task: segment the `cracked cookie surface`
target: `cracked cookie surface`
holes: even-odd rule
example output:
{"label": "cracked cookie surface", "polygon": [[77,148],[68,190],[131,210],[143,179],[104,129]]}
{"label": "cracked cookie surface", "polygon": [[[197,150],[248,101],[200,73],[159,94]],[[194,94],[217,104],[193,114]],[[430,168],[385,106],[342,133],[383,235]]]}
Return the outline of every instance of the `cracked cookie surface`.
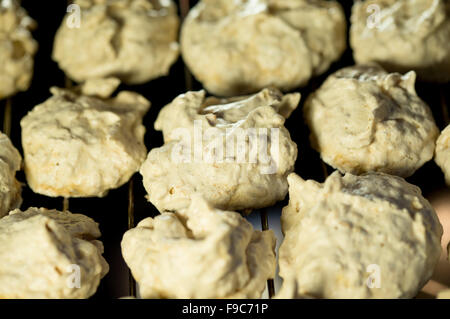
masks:
{"label": "cracked cookie surface", "polygon": [[230,96],[254,93],[264,88],[271,86],[287,91],[306,84],[311,77],[321,74],[327,70],[331,63],[340,57],[346,46],[346,24],[344,12],[337,1],[269,0],[203,0],[191,9],[182,27],[181,38],[181,46],[183,58],[195,77],[200,81],[209,92],[221,96]]}
{"label": "cracked cookie surface", "polygon": [[20,91],[26,91],[30,84],[33,75],[34,57],[38,47],[37,43],[33,38],[30,32],[35,26],[35,22],[28,16],[26,11],[14,0],[0,0],[0,99],[11,96]]}
{"label": "cracked cookie surface", "polygon": [[22,134],[22,143],[24,151],[25,172],[28,183],[34,192],[54,197],[104,197],[110,189],[119,187],[128,181],[133,174],[138,171],[148,152],[144,144],[145,128],[142,124],[142,119],[150,106],[150,102],[140,95],[129,91],[121,91],[114,97],[108,98],[120,82],[116,79],[97,79],[89,81],[74,91],[53,87],[51,91],[53,96],[35,107],[21,120]]}
{"label": "cracked cookie surface", "polygon": [[414,70],[403,75],[396,73],[389,73],[376,66],[354,66],[341,69],[328,77],[321,87],[309,96],[304,107],[304,117],[311,131],[310,139],[313,147],[320,153],[323,160],[333,167],[343,172],[358,174],[370,171],[377,171],[407,177],[413,174],[416,170],[433,157],[435,142],[439,132],[428,105],[418,97],[414,88],[416,76]]}
{"label": "cracked cookie surface", "polygon": [[284,95],[276,89],[266,89],[252,96],[228,99],[206,98],[204,91],[191,92],[181,95],[162,109],[155,123],[155,129],[162,130],[165,142],[163,146],[151,150],[140,170],[149,200],[161,212],[181,209],[189,206],[191,195],[200,192],[206,200],[215,207],[227,210],[243,210],[267,207],[284,198],[287,193],[287,175],[293,170],[297,155],[297,148],[284,124],[285,120],[297,106],[301,96],[297,93]]}
{"label": "cracked cookie surface", "polygon": [[76,13],[68,13],[56,34],[53,53],[53,58],[70,78],[78,82],[82,82],[90,78],[115,77],[128,84],[140,84],[161,76],[167,75],[171,66],[179,56],[178,34],[179,20],[176,7],[173,1],[155,0],[77,0],[73,2],[80,7],[80,17],[79,26],[71,24],[71,16]]}
{"label": "cracked cookie surface", "polygon": [[154,218],[148,218],[139,223],[137,227],[126,232],[122,241],[122,253],[136,280],[143,298],[260,298],[268,279],[274,277],[276,265],[275,254],[275,237],[272,231],[256,231],[249,222],[238,213],[213,209],[198,195],[188,208],[174,213],[164,213]]}
{"label": "cracked cookie surface", "polygon": [[106,274],[109,268],[102,256],[103,250],[103,244],[96,239],[101,236],[97,223],[90,218],[84,215],[41,208],[30,208],[25,211],[15,210],[0,220],[0,286],[0,297],[10,299],[32,299],[87,298],[93,295],[96,291],[100,281]]}
{"label": "cracked cookie surface", "polygon": [[311,180],[305,181],[294,173],[288,176],[290,203],[282,210],[282,229],[285,235],[279,251],[280,275],[283,279],[283,286],[279,293],[279,298],[294,298],[308,296],[319,298],[413,298],[431,277],[441,254],[441,238],[443,229],[432,206],[422,195],[418,187],[408,183],[402,178],[381,173],[370,173],[360,176],[356,176],[349,173],[342,177],[339,172],[334,172],[322,184]]}

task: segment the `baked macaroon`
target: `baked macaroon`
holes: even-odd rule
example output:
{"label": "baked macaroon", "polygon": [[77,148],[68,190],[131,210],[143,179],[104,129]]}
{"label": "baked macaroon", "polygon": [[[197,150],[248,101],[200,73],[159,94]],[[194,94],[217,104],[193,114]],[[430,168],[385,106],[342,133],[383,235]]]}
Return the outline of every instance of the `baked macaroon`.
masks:
{"label": "baked macaroon", "polygon": [[358,174],[370,171],[377,171],[405,177],[409,176],[433,157],[436,139],[439,133],[430,109],[417,95],[414,87],[416,76],[414,70],[402,75],[398,73],[387,73],[380,66],[367,66],[346,67],[329,76],[322,86],[309,96],[304,106],[304,116],[311,132],[310,139],[313,147],[318,151],[325,162],[340,171]]}
{"label": "baked macaroon", "polygon": [[184,299],[211,298],[260,298],[267,284],[267,280],[275,277],[276,262],[274,249],[276,240],[272,231],[255,231],[251,224],[238,213],[213,209],[199,196],[192,200],[190,207],[185,210],[174,213],[164,213],[154,218],[147,218],[140,222],[137,227],[126,232],[122,241],[122,254],[139,286],[141,298],[180,298]]}
{"label": "baked macaroon", "polygon": [[286,178],[289,173],[293,171],[297,155],[297,148],[284,124],[285,120],[298,105],[300,98],[298,93],[284,95],[275,89],[265,89],[257,94],[251,96],[228,99],[206,98],[204,91],[188,92],[179,96],[161,110],[155,123],[155,129],[163,132],[165,145],[151,150],[140,170],[149,201],[161,212],[184,209],[190,205],[191,195],[199,193],[214,207],[226,210],[250,210],[270,206],[286,197],[288,188]]}
{"label": "baked macaroon", "polygon": [[38,47],[37,43],[33,38],[30,32],[36,25],[34,21],[28,16],[26,11],[14,0],[0,0],[0,100],[13,95],[20,91],[24,91],[28,89],[33,75],[34,57]]}
{"label": "baked macaroon", "polygon": [[129,84],[140,84],[161,76],[168,74],[171,66],[177,59],[179,55],[178,35],[179,23],[176,6],[172,0],[76,0],[73,4],[78,6],[78,10],[67,14],[62,23],[55,37],[53,53],[53,58],[70,78],[78,82],[82,82],[90,78],[117,77],[123,82]]}
{"label": "baked macaroon", "polygon": [[150,106],[150,102],[136,92],[122,91],[112,98],[108,98],[120,82],[116,79],[97,80],[87,81],[83,86],[73,91],[54,87],[50,90],[54,96],[33,108],[21,121],[26,179],[33,192],[53,197],[104,197],[109,190],[117,188],[126,183],[134,173],[138,171],[147,154],[147,150],[144,144],[145,128],[142,124],[142,119]]}
{"label": "baked macaroon", "polygon": [[435,157],[435,161],[444,173],[446,182],[450,186],[450,125],[448,125],[442,132],[438,138],[436,144]]}
{"label": "baked macaroon", "polygon": [[87,298],[93,295],[96,291],[101,279],[108,271],[108,265],[102,256],[103,246],[101,242],[97,240],[101,235],[97,223],[90,218],[80,214],[73,214],[67,211],[63,212],[41,208],[30,208],[25,211],[15,210],[0,220],[0,298],[13,299],[34,299]]}
{"label": "baked macaroon", "polygon": [[310,78],[323,73],[329,68],[330,64],[338,59],[346,48],[346,21],[342,6],[336,1],[310,0],[239,0],[235,1],[225,0],[202,0],[191,9],[182,27],[181,38],[181,48],[184,61],[195,76],[209,92],[221,96],[233,96],[254,93],[266,87],[273,86],[285,91],[307,84]]}
{"label": "baked macaroon", "polygon": [[429,202],[422,196],[419,188],[408,183],[403,178],[380,173],[370,173],[360,176],[348,173],[342,176],[337,172],[333,172],[322,185],[312,180],[306,181],[295,174],[288,175],[290,203],[282,210],[282,229],[285,235],[279,251],[280,275],[283,279],[283,285],[279,293],[280,298],[294,298],[305,295],[320,298],[412,298],[416,295],[432,275],[441,253],[441,245],[442,227],[434,210]]}
{"label": "baked macaroon", "polygon": [[376,0],[362,1],[355,1],[352,9],[350,35],[350,41],[355,61],[360,64],[371,62],[376,62],[389,71],[403,73],[413,70],[417,73],[420,80],[439,82],[446,82],[450,80],[450,2],[445,0]]}
{"label": "baked macaroon", "polygon": [[21,193],[21,184],[16,179],[15,175],[21,168],[22,159],[20,154],[12,144],[9,138],[0,131],[0,218],[6,215],[10,211],[20,206],[22,202]]}

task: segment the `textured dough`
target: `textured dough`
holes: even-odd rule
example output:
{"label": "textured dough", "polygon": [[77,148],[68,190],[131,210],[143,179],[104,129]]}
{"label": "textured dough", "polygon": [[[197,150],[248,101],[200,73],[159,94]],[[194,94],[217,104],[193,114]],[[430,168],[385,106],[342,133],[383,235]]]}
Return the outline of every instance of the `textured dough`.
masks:
{"label": "textured dough", "polygon": [[143,83],[160,76],[167,75],[170,67],[178,57],[179,53],[178,36],[179,21],[175,4],[170,0],[76,0],[75,4],[79,5],[81,11],[80,28],[70,27],[72,16],[76,13],[68,13],[56,35],[54,45],[53,58],[71,79],[81,82],[91,78],[114,76],[129,84],[136,84]]}
{"label": "textured dough", "polygon": [[378,171],[405,177],[412,175],[416,170],[433,157],[435,141],[439,133],[429,108],[417,95],[414,88],[415,74],[413,70],[404,75],[396,73],[388,73],[375,66],[355,66],[342,69],[329,76],[322,86],[307,99],[304,110],[304,115],[311,131],[311,144],[318,151],[325,162],[343,172],[358,174],[369,171]]}
{"label": "textured dough", "polygon": [[357,63],[377,62],[388,70],[404,73],[413,69],[417,72],[419,79],[430,81],[446,82],[450,80],[450,2],[446,0],[371,0],[369,1],[356,1],[352,9],[350,36],[350,43],[353,49],[354,58]]}
{"label": "textured dough", "polygon": [[440,168],[441,168],[445,175],[446,183],[450,186],[450,125],[448,125],[442,132],[438,138],[436,144],[435,157],[435,161]]}
{"label": "textured dough", "polygon": [[[26,177],[30,187],[35,192],[49,196],[82,197],[105,196],[109,190],[120,186],[127,182],[134,173],[138,171],[147,154],[144,142],[145,127],[140,123],[150,104],[146,99],[137,93],[122,91],[115,98],[103,99],[53,87],[51,91],[53,96],[43,103],[38,105],[22,119],[21,123]],[[113,91],[118,82],[111,80],[102,81],[94,80],[97,85],[98,95],[104,96]],[[93,93],[93,85],[88,81],[79,91]]]}
{"label": "textured dough", "polygon": [[0,132],[0,218],[6,215],[10,211],[19,207],[22,201],[21,194],[21,184],[15,179],[16,172],[20,170],[22,159],[19,153],[6,135]]}
{"label": "textured dough", "polygon": [[223,96],[228,96],[253,93],[269,86],[274,86],[283,90],[290,90],[307,83],[311,77],[325,72],[331,64],[341,56],[346,46],[346,24],[344,12],[337,1],[307,0],[202,0],[190,11],[182,27],[181,42],[183,59],[194,75],[205,87],[209,92]]}
{"label": "textured dough", "polygon": [[[155,129],[163,131],[165,143],[162,147],[151,150],[140,171],[143,176],[143,183],[149,195],[149,199],[161,212],[167,210],[178,210],[189,206],[191,195],[198,192],[210,203],[217,208],[228,210],[256,209],[273,205],[277,201],[284,199],[287,193],[287,175],[292,172],[297,155],[297,146],[291,139],[288,131],[284,126],[285,119],[297,106],[301,96],[297,93],[283,96],[277,89],[266,89],[252,96],[230,99],[205,98],[205,91],[191,92],[181,95],[162,109],[155,123]],[[265,144],[247,136],[247,129],[255,129],[257,133],[262,132],[261,142],[267,141],[267,147],[258,152],[258,158],[252,156],[254,150]],[[210,160],[210,155],[214,153],[216,148],[223,147],[222,157]],[[203,134],[193,127],[198,122]],[[268,136],[263,135],[265,129]],[[238,143],[243,147],[237,148]],[[211,129],[214,134],[209,135]]]}
{"label": "textured dough", "polygon": [[[25,211],[15,210],[0,220],[0,298],[14,299],[19,298],[87,298],[95,293],[100,281],[108,271],[108,265],[102,256],[103,246],[101,242],[95,239],[101,236],[97,223],[87,216],[40,208],[30,208]],[[76,282],[75,265],[79,266],[80,274],[80,284],[79,288],[73,286]]]}
{"label": "textured dough", "polygon": [[[441,245],[442,227],[434,210],[428,201],[422,196],[419,188],[406,182],[402,178],[380,173],[369,173],[362,176],[356,176],[349,173],[342,177],[338,172],[333,172],[322,185],[312,180],[306,181],[294,173],[288,176],[290,202],[282,211],[282,227],[285,237],[279,252],[280,275],[284,278],[283,286],[279,293],[279,297],[290,298],[305,294],[320,298],[413,298],[431,276],[441,253]],[[377,265],[379,272],[379,281],[370,281],[375,285],[379,284],[379,288],[369,288],[368,283],[371,278],[377,280]]]}
{"label": "textured dough", "polygon": [[0,95],[0,99],[13,95],[18,92],[27,90],[30,84],[33,73],[33,69],[34,63],[33,58],[38,46],[36,42],[33,38],[29,30],[35,26],[35,22],[28,16],[26,11],[14,0],[0,0]]}
{"label": "textured dough", "polygon": [[[154,218],[148,218],[139,223],[137,227],[125,233],[122,243],[122,252],[125,260],[139,285],[141,297],[148,298],[260,298],[268,279],[274,277],[276,265],[274,249],[276,240],[272,231],[256,231],[249,222],[238,213],[213,209],[201,197],[196,197],[186,210],[175,213],[164,213]],[[185,222],[185,215],[190,217]]]}

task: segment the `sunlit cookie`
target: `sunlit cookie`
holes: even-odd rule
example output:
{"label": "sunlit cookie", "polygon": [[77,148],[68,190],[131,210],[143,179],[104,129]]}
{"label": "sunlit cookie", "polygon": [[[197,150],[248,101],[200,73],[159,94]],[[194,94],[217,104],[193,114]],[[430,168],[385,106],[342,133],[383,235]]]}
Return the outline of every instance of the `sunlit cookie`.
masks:
{"label": "sunlit cookie", "polygon": [[287,175],[293,171],[297,155],[297,147],[284,125],[285,119],[297,107],[300,97],[299,93],[284,95],[275,89],[265,89],[257,94],[247,97],[220,100],[213,97],[205,98],[205,91],[191,92],[181,95],[162,109],[155,123],[155,128],[163,132],[165,143],[162,147],[151,150],[140,171],[143,176],[143,182],[148,194],[148,198],[161,212],[167,210],[178,210],[189,206],[192,193],[200,193],[214,207],[227,210],[240,210],[255,209],[270,206],[276,202],[284,199],[287,193]]}
{"label": "sunlit cookie", "polygon": [[22,201],[21,194],[21,186],[15,177],[16,173],[21,167],[22,158],[7,136],[0,132],[0,218],[2,217],[12,210],[19,207]]}
{"label": "sunlit cookie", "polygon": [[128,84],[138,84],[168,74],[169,69],[178,57],[179,53],[178,36],[179,20],[174,2],[170,0],[77,0],[73,3],[78,6],[79,10],[74,7],[72,12],[67,14],[55,37],[53,58],[70,78],[78,82],[84,81],[91,78],[113,76]]}
{"label": "sunlit cookie", "polygon": [[27,90],[32,79],[34,62],[33,58],[38,46],[36,42],[33,38],[29,30],[35,26],[35,22],[28,16],[26,11],[14,0],[0,0],[0,95],[0,99],[13,95],[18,92]]}
{"label": "sunlit cookie", "polygon": [[406,182],[402,178],[380,173],[371,173],[360,176],[349,174],[342,176],[336,171],[322,184],[311,180],[305,181],[295,174],[288,175],[290,203],[282,211],[282,227],[285,237],[279,252],[280,274],[284,281],[278,297],[290,298],[305,295],[321,298],[413,298],[431,276],[441,253],[441,243],[442,227],[431,204],[422,196],[419,188]]}
{"label": "sunlit cookie", "polygon": [[389,71],[404,72],[415,70],[421,80],[445,82],[450,81],[450,2],[445,0],[371,0],[369,1],[356,1],[352,9],[350,36],[350,43],[353,49],[354,57],[357,63],[377,62]]}
{"label": "sunlit cookie", "polygon": [[412,175],[416,170],[433,157],[436,139],[439,133],[429,107],[417,96],[414,86],[416,77],[413,70],[403,75],[396,73],[388,73],[376,66],[354,66],[342,69],[329,76],[322,86],[308,97],[304,109],[304,117],[310,129],[312,146],[318,151],[325,162],[343,172],[358,174],[370,171],[377,171],[405,177]]}
{"label": "sunlit cookie", "polygon": [[101,242],[95,239],[101,236],[98,226],[92,219],[83,215],[40,208],[30,208],[25,211],[15,210],[0,220],[0,298],[87,298],[95,293],[101,279],[108,271],[108,265],[102,256],[103,246]]}
{"label": "sunlit cookie", "polygon": [[346,46],[346,23],[344,13],[338,1],[274,0],[201,0],[189,13],[182,27],[181,41],[183,58],[194,75],[205,87],[209,92],[222,96],[231,96],[256,92],[268,86],[274,86],[283,90],[290,90],[307,83],[310,78],[326,71],[332,62],[340,57]]}
{"label": "sunlit cookie", "polygon": [[443,130],[441,134],[438,138],[436,144],[435,157],[435,161],[445,174],[446,181],[450,186],[450,125]]}
{"label": "sunlit cookie", "polygon": [[[266,286],[267,279],[274,277],[276,265],[275,254],[275,237],[272,231],[257,231],[238,213],[213,209],[198,197],[194,199],[187,210],[174,213],[164,213],[154,218],[148,218],[139,223],[137,227],[125,233],[122,243],[122,254],[140,288],[140,295],[145,298],[260,298]],[[186,222],[184,216],[189,216]]]}
{"label": "sunlit cookie", "polygon": [[[43,103],[38,105],[21,120],[22,134],[22,142],[24,153],[25,171],[28,183],[34,192],[49,196],[80,197],[105,196],[109,190],[120,186],[127,182],[134,173],[138,171],[147,154],[144,142],[145,128],[142,124],[142,119],[151,103],[137,93],[122,91],[114,98],[107,98],[114,90],[118,84],[114,79],[88,81],[79,92],[56,88],[51,89],[53,96]],[[83,95],[87,92],[98,96]]]}

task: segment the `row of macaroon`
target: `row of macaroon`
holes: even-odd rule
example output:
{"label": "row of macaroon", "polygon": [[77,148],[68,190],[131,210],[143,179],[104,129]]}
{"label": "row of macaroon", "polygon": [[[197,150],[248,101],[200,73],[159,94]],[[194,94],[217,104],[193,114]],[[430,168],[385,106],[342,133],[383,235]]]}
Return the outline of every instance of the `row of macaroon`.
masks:
{"label": "row of macaroon", "polygon": [[[275,89],[266,89],[255,95],[244,98],[242,103],[237,103],[234,98],[227,101],[204,97],[204,92],[190,92],[179,97],[161,111],[158,123],[164,134],[165,144],[162,148],[171,148],[171,130],[182,124],[190,129],[195,119],[200,120],[205,127],[214,126],[217,120],[222,127],[231,126],[240,118],[245,129],[247,123],[259,127],[281,128],[283,153],[275,174],[262,174],[257,163],[227,163],[223,165],[204,165],[185,163],[186,167],[166,155],[172,152],[152,150],[154,161],[149,161],[148,170],[140,169],[149,172],[147,190],[155,184],[155,191],[149,191],[150,199],[163,213],[160,217],[145,220],[123,240],[124,256],[141,287],[141,294],[145,297],[211,298],[216,297],[257,297],[264,288],[266,279],[274,277],[275,259],[273,252],[274,239],[272,232],[257,232],[241,217],[235,213],[215,214],[218,209],[243,209],[267,206],[285,197],[287,190],[286,176],[292,171],[297,154],[295,145],[283,129],[283,118],[287,117],[297,105],[300,97],[296,94],[284,96]],[[141,141],[145,130],[137,124],[150,105],[142,97],[130,92],[122,92],[112,99],[107,99],[117,85],[117,79],[90,80],[74,91],[52,89],[54,96],[31,112],[22,122],[24,142],[26,127],[33,135],[34,129],[42,127],[43,131],[30,138],[30,145],[39,144],[27,156],[26,143],[23,144],[25,153],[25,168],[30,186],[38,192],[53,196],[76,196],[85,189],[92,189],[91,181],[96,179],[90,173],[102,164],[96,163],[87,166],[70,164],[70,169],[64,168],[67,151],[72,151],[76,156],[92,149],[92,158],[99,159],[95,154],[117,154],[117,143],[125,149],[119,151],[119,164],[115,168],[122,168],[124,163],[139,161]],[[345,200],[363,200],[367,197],[377,198],[380,203],[395,204],[397,209],[382,209],[392,227],[392,214],[401,212],[406,224],[405,231],[421,227],[426,240],[419,240],[415,233],[410,240],[416,244],[411,251],[412,255],[424,250],[421,258],[414,259],[415,276],[409,285],[398,290],[399,283],[405,280],[405,263],[396,263],[394,274],[398,274],[380,295],[373,295],[377,291],[367,289],[361,281],[363,276],[356,276],[354,284],[360,294],[350,290],[350,296],[363,297],[377,296],[392,297],[412,297],[430,276],[438,249],[441,229],[432,209],[416,187],[409,186],[400,178],[373,173],[359,177],[349,174],[344,177],[333,174],[323,187],[318,187],[315,191],[319,200],[310,205],[327,204],[330,192],[353,194]],[[10,297],[31,296],[64,297],[85,297],[93,294],[101,277],[105,274],[107,267],[101,256],[101,244],[97,241],[84,238],[98,238],[99,233],[92,222],[79,215],[51,212],[44,210],[31,209],[25,212],[15,211],[3,219],[4,229],[25,228],[40,233],[43,227],[29,227],[31,219],[42,224],[52,234],[62,234],[56,238],[65,237],[66,250],[75,252],[63,261],[73,264],[89,265],[88,261],[76,260],[80,246],[91,253],[83,256],[91,263],[86,269],[82,268],[84,290],[68,289],[64,276],[58,276],[63,268],[54,266],[60,259],[48,259],[43,265],[51,270],[32,275],[39,280],[49,273],[56,286],[50,286],[50,291],[44,286],[34,283],[24,286],[31,289],[25,293],[16,286],[2,285],[7,288],[1,295]],[[418,138],[403,144],[412,145],[420,143],[426,148],[415,147],[405,150],[408,158],[413,154],[412,160],[405,166],[398,166],[397,171],[386,160],[391,156],[377,147],[369,150],[370,155],[379,152],[382,161],[371,166],[363,161],[352,168],[339,163],[354,163],[354,159],[333,163],[332,159],[341,159],[342,154],[333,154],[328,163],[344,172],[354,169],[354,173],[375,170],[406,176],[432,157],[437,133],[427,106],[414,96],[414,72],[407,75],[389,74],[376,67],[357,67],[352,70],[341,70],[345,75],[332,75],[330,81],[347,80],[351,83],[349,92],[355,89],[354,85],[361,85],[360,90],[366,89],[371,95],[374,88],[383,91],[392,86],[399,92],[400,104],[406,107],[404,95],[416,105],[412,116],[410,110],[401,110],[402,120],[413,123],[409,126]],[[319,284],[310,280],[307,265],[294,261],[288,256],[306,243],[299,240],[298,234],[306,233],[283,222],[287,238],[280,251],[280,271],[285,280],[284,297],[309,295],[321,297],[349,296],[347,286],[340,286],[338,278],[355,273],[332,272],[336,280],[323,281]],[[93,185],[100,192],[86,196],[103,196],[107,190],[123,183],[138,169],[134,168],[132,174],[121,170],[115,175],[108,171],[93,175],[106,176],[106,180]],[[308,200],[292,190],[289,205],[283,213],[293,210],[294,224],[301,228],[307,218],[300,216],[300,202]],[[397,195],[393,199],[386,198],[377,188],[364,187],[364,178],[369,181],[367,185],[377,185],[377,181]],[[240,240],[232,245],[236,250],[225,256],[216,256],[217,247],[229,244],[236,237]],[[166,165],[165,172],[175,172],[172,177],[183,181],[171,184],[161,180],[169,173],[161,174],[161,165]],[[12,269],[18,269],[17,258],[23,263],[25,258],[11,254],[5,257]],[[397,247],[389,246],[392,260],[385,260],[392,269],[392,262],[403,254]],[[29,243],[29,237],[22,231],[4,233],[17,235],[15,243]],[[41,171],[27,168],[27,158],[41,160]],[[351,232],[342,237],[355,245],[358,255],[366,248],[352,241],[353,236]],[[408,136],[402,127],[388,127],[397,137]],[[239,175],[237,186],[229,183],[237,182],[226,177],[237,169],[244,178]],[[291,184],[311,185],[293,174],[289,179]],[[86,122],[109,124],[114,129],[106,130],[94,125],[86,126]],[[47,185],[45,175],[60,177],[55,185]],[[17,157],[8,164],[13,176],[18,164]],[[116,145],[101,146],[99,151],[94,147],[109,141],[110,137],[116,140]],[[64,181],[71,183],[76,175],[80,177],[79,186],[64,185]],[[395,231],[386,229],[380,223],[378,231],[390,236]],[[51,156],[41,148],[60,142],[51,152]],[[332,248],[335,244],[329,235],[320,237]],[[321,264],[321,257],[312,258],[304,253],[305,261],[309,260]],[[318,275],[328,276],[329,269],[316,269]],[[398,234],[397,243],[405,244],[404,234]],[[131,153],[130,160],[120,161],[127,151]],[[354,259],[353,263],[363,269],[363,261]],[[55,105],[63,105],[60,119]],[[207,271],[212,261],[219,263],[216,267],[212,267],[213,271]],[[173,114],[181,115],[180,123],[170,123],[177,119]],[[216,236],[218,224],[223,230],[221,236]],[[181,264],[190,270],[179,274]],[[344,224],[341,219],[347,217],[337,216],[337,225]],[[382,122],[390,123],[386,121],[374,121],[371,130]],[[89,156],[78,163],[90,164]],[[321,220],[316,226],[330,227]],[[316,103],[311,109],[320,109],[320,103]],[[263,185],[262,189],[252,188],[251,185]],[[202,196],[192,193],[192,188],[198,193],[198,187]],[[372,261],[384,262],[371,255]],[[317,132],[327,132],[318,125]],[[318,138],[314,137],[314,143],[319,147]],[[15,277],[22,278],[15,273],[6,282]],[[11,242],[10,238],[3,236],[5,242]],[[75,123],[81,117],[85,123]],[[39,141],[50,138],[51,143]],[[57,257],[67,256],[60,251]],[[183,178],[182,172],[187,172],[187,178]],[[210,221],[210,227],[205,227],[206,221]],[[235,262],[223,263],[231,258]],[[391,203],[404,198],[409,200]],[[346,128],[336,133],[348,132]],[[198,286],[198,279],[205,281]],[[337,195],[334,203],[340,203]],[[167,209],[178,213],[166,213]],[[183,263],[178,263],[176,258],[182,259]],[[220,180],[221,172],[226,178]],[[32,180],[39,180],[33,186]],[[227,196],[231,189],[233,196]],[[341,234],[335,229],[333,234]],[[352,181],[347,184],[341,180]],[[9,155],[16,153],[8,150]],[[241,236],[244,228],[246,235]],[[189,259],[193,265],[189,268]],[[123,129],[123,134],[116,134]],[[409,215],[404,215],[405,208]],[[149,247],[156,248],[149,252]],[[348,84],[342,85],[348,89]],[[173,255],[166,252],[173,251]]]}
{"label": "row of macaroon", "polygon": [[[261,296],[267,280],[276,276],[275,235],[270,231],[257,231],[235,210],[248,211],[273,205],[289,193],[289,205],[283,209],[282,226],[285,237],[279,252],[280,273],[285,283],[277,296],[287,298],[311,296],[328,298],[351,297],[413,297],[431,276],[440,255],[442,228],[433,209],[417,187],[407,183],[402,177],[409,176],[436,153],[436,162],[447,163],[450,148],[445,131],[437,141],[438,131],[429,108],[414,92],[415,73],[388,73],[377,66],[359,66],[343,68],[333,74],[305,101],[304,116],[311,129],[311,142],[325,161],[346,174],[334,173],[322,184],[312,181],[305,181],[293,172],[297,154],[297,146],[284,126],[284,121],[297,107],[301,95],[297,93],[284,94],[273,88],[248,96],[225,99],[205,96],[205,91],[184,93],[161,109],[154,127],[163,132],[164,145],[147,152],[143,140],[146,128],[140,123],[150,104],[145,98],[135,92],[123,91],[109,98],[120,82],[116,79],[94,79],[70,90],[52,87],[53,96],[33,109],[21,121],[26,179],[32,191],[49,196],[78,197],[104,196],[109,190],[125,184],[137,170],[141,172],[149,201],[157,207],[162,215],[145,219],[125,234],[122,243],[122,253],[140,287],[140,295],[147,298],[256,298]],[[107,269],[97,224],[87,216],[43,209],[11,210],[20,205],[20,185],[14,176],[21,166],[21,156],[3,134],[0,162],[3,166],[2,211],[0,245],[10,249],[2,249],[4,273],[0,278],[3,297],[87,297],[93,294]],[[260,159],[238,158],[242,153],[255,148],[258,140],[246,137],[249,128],[264,131],[269,162]],[[213,160],[195,159],[195,152],[216,154],[223,140],[245,141],[243,147]],[[371,289],[366,284],[366,266],[374,264],[388,270],[381,289]],[[74,264],[81,265],[82,290],[67,286],[68,273],[61,271]],[[192,139],[198,129],[206,132],[213,128],[215,133],[201,135],[202,143],[197,145]],[[25,278],[22,271],[28,267],[37,269]],[[30,235],[34,238],[35,249],[30,249]],[[342,277],[351,282],[343,285]],[[47,250],[42,258],[42,246]]]}
{"label": "row of macaroon", "polygon": [[[340,58],[347,45],[347,23],[343,9],[337,1],[271,0],[243,1],[202,0],[190,10],[183,22],[179,38],[180,20],[173,0],[124,0],[120,1],[78,0],[71,5],[55,37],[53,58],[68,77],[78,82],[93,78],[116,77],[126,84],[140,84],[167,74],[181,52],[184,61],[194,75],[210,93],[222,96],[234,96],[256,92],[268,86],[274,86],[286,91],[305,85],[313,77],[324,73],[332,63]],[[389,71],[406,72],[414,69],[422,81],[447,82],[450,78],[450,45],[447,40],[450,32],[450,7],[447,1],[406,0],[398,1],[356,1],[351,9],[350,42],[356,64],[376,62]],[[33,58],[38,46],[29,31],[36,25],[14,0],[1,0],[0,5],[0,30],[4,35],[2,39],[2,59],[0,99],[27,89],[32,76]]]}

